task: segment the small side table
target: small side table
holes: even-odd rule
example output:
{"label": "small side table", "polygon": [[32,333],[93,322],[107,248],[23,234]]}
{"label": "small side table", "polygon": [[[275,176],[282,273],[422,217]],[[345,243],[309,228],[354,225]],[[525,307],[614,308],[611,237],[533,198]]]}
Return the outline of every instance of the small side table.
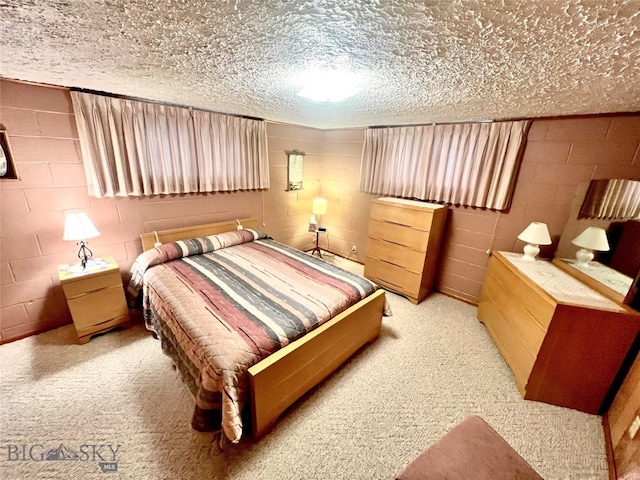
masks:
{"label": "small side table", "polygon": [[70,265],[66,264],[58,266],[59,281],[62,286],[71,313],[78,337],[79,343],[83,344],[89,342],[91,336],[108,331],[119,326],[126,328],[131,326],[130,317],[118,264],[111,256],[98,259],[90,260],[85,269],[81,269],[80,265]]}
{"label": "small side table", "polygon": [[322,233],[327,233],[327,231],[326,227],[319,227],[315,230],[316,236],[316,241],[314,249],[311,252],[312,257],[317,251],[319,258],[322,258],[321,250],[319,246],[319,234]]}

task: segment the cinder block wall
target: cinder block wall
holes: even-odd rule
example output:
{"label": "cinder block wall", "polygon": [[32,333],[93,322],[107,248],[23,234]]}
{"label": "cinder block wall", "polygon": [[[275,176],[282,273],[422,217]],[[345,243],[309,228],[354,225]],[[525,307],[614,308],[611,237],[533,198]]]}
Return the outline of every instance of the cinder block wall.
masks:
{"label": "cinder block wall", "polygon": [[[541,249],[541,256],[551,259],[567,221],[579,184],[589,180],[599,178],[624,178],[640,180],[640,114],[534,120],[530,129],[510,210],[501,212],[465,207],[450,206],[436,285],[437,290],[471,303],[477,303],[485,276],[490,250],[521,251],[524,244],[515,237],[532,221],[540,221],[548,224],[553,244]],[[323,135],[327,147],[321,170],[321,194],[329,199],[328,223],[330,227],[330,239],[337,238],[334,244],[341,254],[348,253],[352,243],[358,245],[358,261],[363,262],[366,249],[367,227],[369,204],[373,196],[359,193],[360,154],[365,133],[356,129],[348,132],[324,131]],[[333,217],[336,209],[339,217]]]}
{"label": "cinder block wall", "polygon": [[[255,217],[265,224],[264,229],[279,240],[299,248],[310,247],[314,240],[307,231],[312,198],[319,193],[319,166],[322,144],[318,131],[313,129],[272,125],[268,126],[271,188],[265,191],[97,199],[88,196],[71,102],[68,89],[33,85],[0,79],[0,124],[7,130],[20,180],[2,180],[0,184],[0,341],[5,342],[70,323],[71,319],[57,275],[57,265],[76,262],[77,245],[62,240],[65,213],[85,211],[102,234],[88,244],[96,257],[111,255],[118,261],[125,283],[132,263],[142,250],[139,235],[143,232],[245,217]],[[296,148],[308,151],[305,173],[305,190],[301,192],[286,192],[286,151]]]}
{"label": "cinder block wall", "polygon": [[489,256],[486,250],[522,251],[524,244],[515,237],[532,221],[547,222],[553,242],[550,246],[541,248],[541,256],[551,258],[570,214],[572,203],[580,183],[597,178],[624,178],[640,180],[640,115],[611,115],[579,118],[558,118],[533,121],[528,137],[511,207],[507,212],[494,212],[461,207],[451,208],[446,234],[437,289],[472,303],[477,303],[485,275]]}
{"label": "cinder block wall", "polygon": [[[96,256],[114,255],[126,282],[130,266],[142,249],[138,236],[142,232],[248,216],[260,218],[266,231],[279,241],[301,249],[310,249],[316,238],[307,232],[312,199],[320,194],[329,200],[328,213],[321,219],[329,234],[321,237],[321,246],[346,257],[354,243],[358,248],[357,260],[364,261],[371,196],[359,192],[359,171],[364,129],[320,130],[305,127],[270,123],[268,129],[271,187],[268,191],[107,199],[96,199],[88,196],[70,98],[67,89],[32,85],[0,79],[0,124],[7,129],[21,180],[0,180],[0,341],[5,342],[69,323],[71,319],[57,277],[57,264],[74,262],[78,247],[62,239],[65,212],[86,211],[102,235],[89,242]],[[593,178],[640,178],[640,115],[614,115],[585,118],[534,120],[529,136],[511,210],[503,213],[460,207],[451,207],[442,251],[437,289],[443,292],[475,304],[486,272],[487,249],[520,250],[523,246],[515,237],[533,220],[547,222],[556,243],[541,252],[550,257],[566,222],[578,183]],[[286,192],[286,150],[305,150],[304,191]]]}

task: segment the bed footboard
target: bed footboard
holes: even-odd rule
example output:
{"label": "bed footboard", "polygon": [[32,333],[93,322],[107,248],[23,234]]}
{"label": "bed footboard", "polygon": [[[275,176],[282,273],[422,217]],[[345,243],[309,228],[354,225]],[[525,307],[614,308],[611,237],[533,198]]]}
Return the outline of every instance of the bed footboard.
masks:
{"label": "bed footboard", "polygon": [[252,431],[254,438],[259,439],[273,426],[281,413],[306,392],[319,383],[343,363],[363,345],[376,339],[380,332],[385,301],[385,291],[380,289],[320,327],[263,360],[249,369],[250,395],[252,418]]}

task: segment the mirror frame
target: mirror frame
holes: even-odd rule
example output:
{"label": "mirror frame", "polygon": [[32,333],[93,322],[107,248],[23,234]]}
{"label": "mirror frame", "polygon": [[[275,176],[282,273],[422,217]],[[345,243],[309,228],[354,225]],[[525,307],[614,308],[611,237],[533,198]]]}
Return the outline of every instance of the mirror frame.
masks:
{"label": "mirror frame", "polygon": [[289,151],[284,151],[287,155],[287,186],[286,191],[294,191],[303,190],[304,159],[305,153],[296,149]]}

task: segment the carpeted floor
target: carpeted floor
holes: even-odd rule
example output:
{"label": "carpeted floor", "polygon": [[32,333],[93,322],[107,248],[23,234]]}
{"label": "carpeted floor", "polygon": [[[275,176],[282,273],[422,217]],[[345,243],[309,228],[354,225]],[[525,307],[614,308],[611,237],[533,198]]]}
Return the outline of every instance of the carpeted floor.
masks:
{"label": "carpeted floor", "polygon": [[[417,307],[398,295],[387,294],[395,316],[384,319],[381,338],[356,354],[348,363],[288,410],[271,433],[258,443],[248,440],[221,448],[216,434],[197,433],[189,427],[194,401],[157,342],[141,325],[95,337],[87,345],[78,345],[71,325],[0,347],[0,479],[91,479],[114,478],[141,479],[390,479],[423,450],[469,414],[479,414],[546,479],[608,479],[601,417],[520,399],[510,371],[476,318],[475,307],[435,293]],[[60,458],[79,457],[75,460],[45,460],[47,455]]]}

